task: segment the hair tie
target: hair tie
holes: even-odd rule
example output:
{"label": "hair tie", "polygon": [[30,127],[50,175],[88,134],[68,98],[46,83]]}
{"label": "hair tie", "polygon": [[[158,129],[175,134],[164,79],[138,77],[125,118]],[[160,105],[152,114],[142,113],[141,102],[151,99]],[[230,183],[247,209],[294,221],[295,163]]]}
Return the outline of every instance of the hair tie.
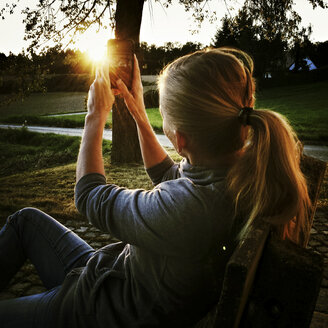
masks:
{"label": "hair tie", "polygon": [[238,117],[241,122],[244,126],[250,125],[249,120],[249,116],[253,111],[254,110],[253,107],[243,107],[240,111]]}

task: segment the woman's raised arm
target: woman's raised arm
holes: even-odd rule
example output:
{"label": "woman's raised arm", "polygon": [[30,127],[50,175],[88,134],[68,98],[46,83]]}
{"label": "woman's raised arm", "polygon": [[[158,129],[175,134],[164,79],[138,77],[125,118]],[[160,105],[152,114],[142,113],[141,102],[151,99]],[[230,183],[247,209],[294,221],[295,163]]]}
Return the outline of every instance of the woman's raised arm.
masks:
{"label": "woman's raised arm", "polygon": [[102,69],[98,71],[96,78],[90,87],[89,91],[87,108],[88,106],[88,113],[86,116],[84,130],[77,162],[76,175],[76,179],[77,183],[84,175],[91,173],[97,173],[105,175],[102,153],[102,148],[103,132],[106,121],[115,99],[110,87],[111,86],[109,78],[108,65],[104,65]]}
{"label": "woman's raised arm", "polygon": [[167,155],[167,154],[163,147],[159,143],[148,119],[144,104],[143,95],[143,90],[138,61],[135,55],[134,60],[134,67],[132,88],[130,92],[122,80],[118,80],[117,83],[119,90],[122,95],[129,110],[137,125],[139,140],[145,168],[150,168],[163,161]]}

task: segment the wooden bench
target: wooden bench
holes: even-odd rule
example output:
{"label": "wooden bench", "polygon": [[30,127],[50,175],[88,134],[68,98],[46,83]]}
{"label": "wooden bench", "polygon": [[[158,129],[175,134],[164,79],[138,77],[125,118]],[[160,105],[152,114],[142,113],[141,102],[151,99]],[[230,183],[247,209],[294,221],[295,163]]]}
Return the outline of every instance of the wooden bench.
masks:
{"label": "wooden bench", "polygon": [[[234,328],[238,327],[257,328],[309,327],[320,288],[323,275],[323,259],[321,255],[312,251],[298,246],[288,241],[284,241],[274,238],[270,232],[270,225],[264,221],[259,221],[252,225],[244,239],[237,246],[226,267],[223,285],[219,301],[208,315],[194,326],[194,328]],[[310,220],[311,226],[313,221],[320,189],[326,169],[327,163],[305,155],[301,162],[302,171],[308,179],[309,194],[313,205]]]}

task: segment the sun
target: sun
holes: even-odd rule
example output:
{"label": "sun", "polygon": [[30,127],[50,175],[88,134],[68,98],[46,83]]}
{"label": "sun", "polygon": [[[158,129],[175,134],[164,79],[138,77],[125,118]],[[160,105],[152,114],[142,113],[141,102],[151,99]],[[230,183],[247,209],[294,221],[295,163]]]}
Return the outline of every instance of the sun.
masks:
{"label": "sun", "polygon": [[83,52],[86,52],[90,60],[91,61],[95,64],[101,63],[106,58],[107,48],[107,41],[109,37],[108,33],[101,33],[91,30],[83,34],[80,39],[77,43],[77,47]]}
{"label": "sun", "polygon": [[98,46],[96,47],[89,47],[87,50],[88,57],[89,57],[91,61],[95,63],[99,63],[103,61],[104,61],[105,57],[106,49],[107,48]]}

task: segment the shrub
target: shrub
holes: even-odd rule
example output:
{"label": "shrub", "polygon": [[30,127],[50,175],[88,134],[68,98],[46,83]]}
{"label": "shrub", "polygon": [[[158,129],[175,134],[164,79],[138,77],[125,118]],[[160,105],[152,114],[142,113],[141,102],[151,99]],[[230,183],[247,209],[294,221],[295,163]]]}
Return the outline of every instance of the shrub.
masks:
{"label": "shrub", "polygon": [[148,108],[154,108],[159,107],[159,93],[157,89],[151,89],[144,93],[144,99],[145,107]]}
{"label": "shrub", "polygon": [[91,75],[85,74],[58,74],[54,75],[46,76],[45,85],[48,91],[55,92],[62,91],[67,92],[71,91],[74,92],[78,91],[83,92],[87,92],[91,83],[92,83],[92,79]]}

